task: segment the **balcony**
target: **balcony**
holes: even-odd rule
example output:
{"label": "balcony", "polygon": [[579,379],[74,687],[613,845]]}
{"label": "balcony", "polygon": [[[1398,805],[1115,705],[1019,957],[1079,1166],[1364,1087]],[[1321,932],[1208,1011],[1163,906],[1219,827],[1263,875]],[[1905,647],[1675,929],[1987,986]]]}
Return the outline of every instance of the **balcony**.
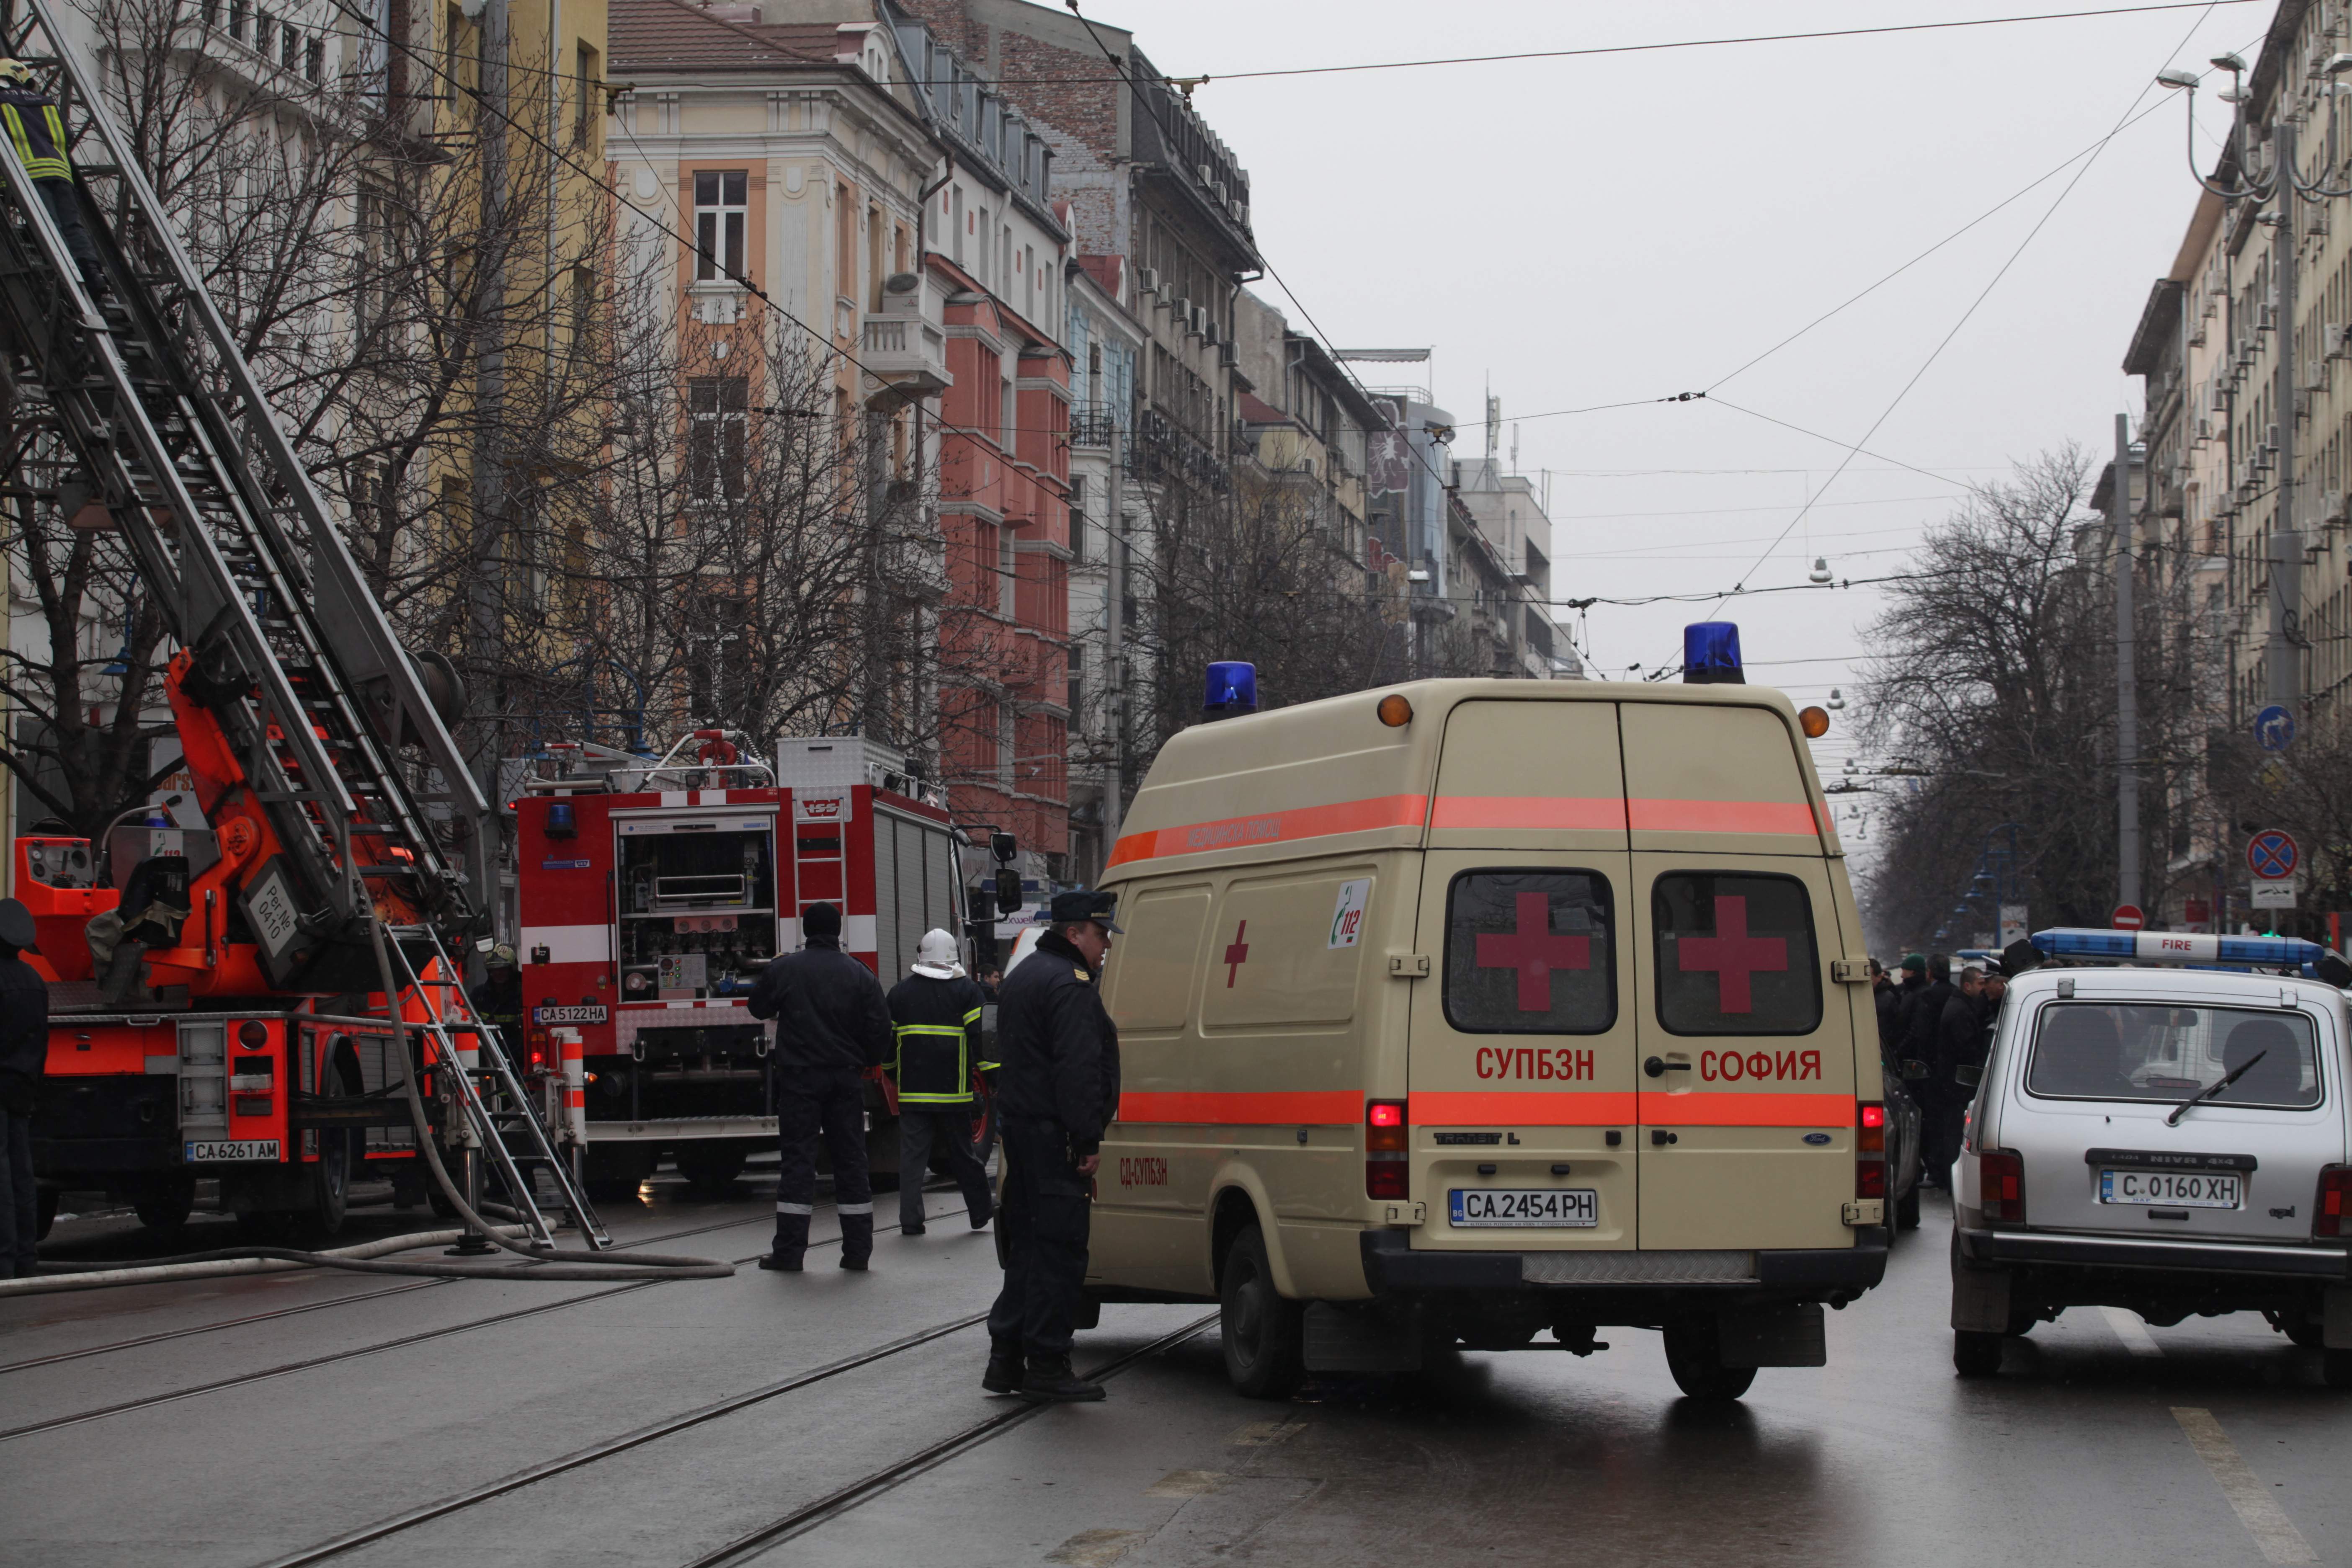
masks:
{"label": "balcony", "polygon": [[913,315],[868,314],[862,323],[859,359],[866,374],[866,405],[877,412],[891,412],[902,405],[938,395],[953,384],[948,367],[945,332],[938,324]]}

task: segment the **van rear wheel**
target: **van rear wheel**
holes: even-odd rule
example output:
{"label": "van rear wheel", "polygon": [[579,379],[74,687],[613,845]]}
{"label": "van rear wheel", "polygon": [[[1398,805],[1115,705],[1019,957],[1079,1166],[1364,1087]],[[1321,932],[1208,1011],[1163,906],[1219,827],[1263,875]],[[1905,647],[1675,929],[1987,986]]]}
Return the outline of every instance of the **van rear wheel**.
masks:
{"label": "van rear wheel", "polygon": [[2325,1350],[2323,1353],[2324,1378],[2327,1386],[2334,1389],[2352,1389],[2352,1350]]}
{"label": "van rear wheel", "polygon": [[1753,1384],[1757,1369],[1727,1367],[1722,1361],[1719,1327],[1712,1317],[1668,1323],[1664,1330],[1664,1348],[1671,1374],[1685,1396],[1700,1401],[1725,1402],[1738,1400]]}
{"label": "van rear wheel", "polygon": [[1302,1378],[1303,1306],[1283,1298],[1276,1289],[1262,1230],[1253,1224],[1236,1237],[1228,1254],[1220,1285],[1221,1329],[1225,1364],[1232,1385],[1245,1397],[1269,1399],[1285,1397],[1296,1389]]}
{"label": "van rear wheel", "polygon": [[1987,1377],[1998,1374],[2000,1367],[2004,1334],[1969,1331],[1955,1331],[1953,1359],[1958,1375],[1969,1378]]}

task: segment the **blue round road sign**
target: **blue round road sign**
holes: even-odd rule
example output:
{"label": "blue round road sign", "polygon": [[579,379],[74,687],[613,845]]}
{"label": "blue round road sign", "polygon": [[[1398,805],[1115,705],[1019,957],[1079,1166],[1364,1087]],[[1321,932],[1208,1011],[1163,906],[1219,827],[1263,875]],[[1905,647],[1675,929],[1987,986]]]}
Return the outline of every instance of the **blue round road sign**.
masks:
{"label": "blue round road sign", "polygon": [[2253,733],[2259,746],[2266,752],[2278,752],[2287,749],[2294,738],[2296,728],[2292,713],[2283,705],[2273,704],[2261,709],[2253,719]]}
{"label": "blue round road sign", "polygon": [[2256,878],[2267,880],[2280,880],[2293,876],[2299,860],[2299,848],[2291,835],[2275,829],[2258,832],[2249,842],[2247,855],[2249,865]]}

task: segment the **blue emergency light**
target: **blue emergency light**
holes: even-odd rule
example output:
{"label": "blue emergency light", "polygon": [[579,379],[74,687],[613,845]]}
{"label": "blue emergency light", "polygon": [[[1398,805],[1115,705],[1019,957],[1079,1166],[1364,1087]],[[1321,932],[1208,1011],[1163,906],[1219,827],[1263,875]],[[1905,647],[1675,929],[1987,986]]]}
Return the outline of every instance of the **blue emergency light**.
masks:
{"label": "blue emergency light", "polygon": [[1203,707],[1204,721],[1253,713],[1258,710],[1256,675],[1254,664],[1242,661],[1213,661],[1208,666]]}
{"label": "blue emergency light", "polygon": [[2324,945],[2301,939],[2273,936],[2240,936],[2170,931],[2133,931],[2091,928],[2056,928],[2033,933],[2029,940],[2044,959],[2093,959],[2191,965],[2246,965],[2271,968],[2295,968],[2315,963],[2330,952]]}
{"label": "blue emergency light", "polygon": [[1683,680],[1687,683],[1745,683],[1737,625],[1717,620],[1685,626]]}

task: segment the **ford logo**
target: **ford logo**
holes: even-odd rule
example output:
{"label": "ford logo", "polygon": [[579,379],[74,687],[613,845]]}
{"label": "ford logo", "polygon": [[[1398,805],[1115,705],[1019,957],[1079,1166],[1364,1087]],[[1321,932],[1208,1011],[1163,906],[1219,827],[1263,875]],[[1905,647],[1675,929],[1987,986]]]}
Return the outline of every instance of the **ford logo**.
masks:
{"label": "ford logo", "polygon": [[1806,1144],[1813,1146],[1823,1146],[1832,1142],[1832,1136],[1825,1132],[1813,1132],[1804,1135],[1803,1141]]}

